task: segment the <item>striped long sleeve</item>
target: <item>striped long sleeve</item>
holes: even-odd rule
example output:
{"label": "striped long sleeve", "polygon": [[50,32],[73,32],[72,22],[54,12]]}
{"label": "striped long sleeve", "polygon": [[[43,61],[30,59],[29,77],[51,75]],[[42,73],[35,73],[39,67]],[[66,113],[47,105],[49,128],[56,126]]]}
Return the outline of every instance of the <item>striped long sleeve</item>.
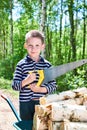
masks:
{"label": "striped long sleeve", "polygon": [[[12,84],[12,88],[17,91],[19,91],[20,95],[19,97],[20,101],[21,102],[25,102],[31,100],[33,98],[39,98],[47,94],[45,93],[36,93],[30,90],[28,86],[27,85],[24,87],[23,88],[21,87],[22,81],[23,80],[26,78],[29,73],[29,71],[38,70],[46,69],[47,68],[51,67],[51,64],[46,60],[41,57],[40,56],[40,61],[36,63],[36,62],[32,60],[29,56],[26,56],[25,58],[18,62],[17,67],[16,65],[16,70],[15,70]],[[47,91],[48,95],[49,94],[53,93],[56,89],[56,83],[53,79],[53,81],[51,81],[48,83],[42,84],[42,87],[46,87]],[[39,79],[36,79],[36,83],[38,80]]]}

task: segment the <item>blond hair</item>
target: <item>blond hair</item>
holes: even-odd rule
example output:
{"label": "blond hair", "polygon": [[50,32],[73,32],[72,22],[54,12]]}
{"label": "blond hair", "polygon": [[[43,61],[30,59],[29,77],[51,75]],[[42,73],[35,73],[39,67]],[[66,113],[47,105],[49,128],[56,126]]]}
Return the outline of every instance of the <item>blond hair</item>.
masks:
{"label": "blond hair", "polygon": [[29,38],[36,37],[40,39],[41,39],[42,43],[44,43],[44,34],[40,31],[36,30],[32,30],[28,32],[25,36],[25,42],[27,43]]}

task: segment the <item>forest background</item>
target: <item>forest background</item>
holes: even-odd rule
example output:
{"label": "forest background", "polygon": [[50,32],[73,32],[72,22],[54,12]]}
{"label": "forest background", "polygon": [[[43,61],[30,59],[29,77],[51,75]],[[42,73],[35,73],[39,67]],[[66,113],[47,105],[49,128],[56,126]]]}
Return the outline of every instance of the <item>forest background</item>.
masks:
{"label": "forest background", "polygon": [[[11,83],[13,76],[13,75],[17,62],[21,59],[26,55],[26,51],[23,46],[25,41],[25,35],[29,30],[36,29],[40,30],[44,33],[45,37],[46,48],[44,53],[43,54],[44,57],[51,62],[54,66],[74,61],[87,58],[87,0],[0,0],[0,88],[6,88],[6,89],[11,87]],[[57,79],[58,88],[57,91],[62,91],[79,87],[87,87],[87,65],[83,65],[85,66],[80,67],[74,71],[70,72],[67,73]]]}

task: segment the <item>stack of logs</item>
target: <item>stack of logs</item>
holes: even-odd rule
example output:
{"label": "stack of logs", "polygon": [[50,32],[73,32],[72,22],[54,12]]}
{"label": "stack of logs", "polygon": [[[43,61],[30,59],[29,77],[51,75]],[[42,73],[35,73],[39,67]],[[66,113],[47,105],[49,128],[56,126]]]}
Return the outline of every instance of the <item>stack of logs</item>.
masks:
{"label": "stack of logs", "polygon": [[58,94],[54,94],[48,95],[44,97],[40,98],[40,105],[36,105],[35,107],[35,111],[34,120],[33,130],[87,130],[87,88],[83,87],[84,88],[80,88],[73,90],[65,91]]}

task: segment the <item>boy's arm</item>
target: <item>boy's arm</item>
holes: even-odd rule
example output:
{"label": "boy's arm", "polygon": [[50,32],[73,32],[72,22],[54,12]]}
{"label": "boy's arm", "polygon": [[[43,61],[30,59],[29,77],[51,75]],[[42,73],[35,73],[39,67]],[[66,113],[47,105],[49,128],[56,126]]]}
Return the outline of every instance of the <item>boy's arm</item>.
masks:
{"label": "boy's arm", "polygon": [[17,65],[14,75],[14,76],[12,84],[12,88],[15,90],[19,90],[17,91],[22,90],[20,89],[31,83],[35,80],[36,80],[36,74],[34,73],[32,73],[28,75],[27,76],[24,80],[22,76],[23,75],[21,66]]}
{"label": "boy's arm", "polygon": [[30,88],[33,92],[46,93],[50,94],[54,92],[55,91],[57,86],[55,81],[51,81],[50,83],[47,83],[39,87],[35,85],[37,84],[32,84],[31,83]]}
{"label": "boy's arm", "polygon": [[22,71],[21,66],[17,65],[16,68],[16,70],[15,70],[13,79],[12,84],[12,88],[15,90],[19,90],[17,91],[21,90],[22,82]]}
{"label": "boy's arm", "polygon": [[57,85],[55,80],[51,81],[49,83],[45,83],[44,86],[47,90],[47,93],[50,94],[54,92],[55,90],[56,92]]}

